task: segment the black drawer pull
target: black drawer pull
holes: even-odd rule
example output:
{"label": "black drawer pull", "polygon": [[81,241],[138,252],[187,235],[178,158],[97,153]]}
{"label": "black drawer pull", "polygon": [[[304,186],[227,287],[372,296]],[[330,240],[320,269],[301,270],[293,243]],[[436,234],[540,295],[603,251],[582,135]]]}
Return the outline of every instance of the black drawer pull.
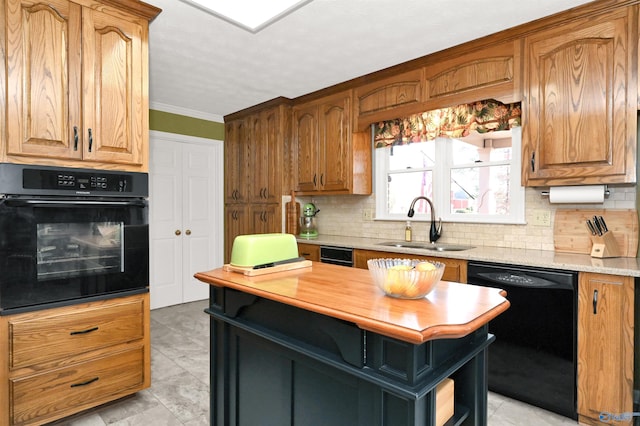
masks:
{"label": "black drawer pull", "polygon": [[88,380],[84,382],[73,384],[70,385],[71,388],[85,386],[90,384],[99,380],[99,377],[95,377],[93,378]]}
{"label": "black drawer pull", "polygon": [[598,294],[598,290],[594,290],[593,295],[593,314],[596,315],[597,315]]}
{"label": "black drawer pull", "polygon": [[91,332],[96,331],[100,328],[96,326],[96,327],[91,328],[89,329],[78,331],[74,331],[70,332],[70,335],[77,335],[86,334]]}
{"label": "black drawer pull", "polygon": [[92,151],[93,139],[92,129],[90,127],[88,130],[89,143],[88,147],[88,151],[90,152]]}

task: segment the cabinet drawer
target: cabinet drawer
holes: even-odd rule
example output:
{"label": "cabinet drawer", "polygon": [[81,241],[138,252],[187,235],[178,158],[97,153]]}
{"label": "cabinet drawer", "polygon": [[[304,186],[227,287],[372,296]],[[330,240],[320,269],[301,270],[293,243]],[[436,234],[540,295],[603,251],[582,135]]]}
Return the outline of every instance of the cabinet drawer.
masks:
{"label": "cabinet drawer", "polygon": [[53,361],[77,354],[142,338],[144,332],[143,321],[144,301],[139,299],[114,302],[107,302],[102,304],[79,308],[70,307],[48,312],[44,315],[29,314],[9,320],[10,368],[15,369]]}
{"label": "cabinet drawer", "polygon": [[35,422],[40,418],[46,418],[57,413],[74,412],[93,405],[98,401],[104,402],[113,399],[118,395],[123,396],[141,388],[144,382],[144,346],[139,346],[133,349],[95,360],[40,374],[10,380],[11,416],[11,424],[18,424]]}

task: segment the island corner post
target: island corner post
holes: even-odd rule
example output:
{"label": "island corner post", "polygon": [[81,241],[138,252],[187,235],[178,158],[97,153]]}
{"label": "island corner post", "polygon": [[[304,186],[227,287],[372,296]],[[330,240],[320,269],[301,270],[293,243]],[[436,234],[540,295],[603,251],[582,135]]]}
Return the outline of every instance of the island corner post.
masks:
{"label": "island corner post", "polygon": [[210,304],[205,311],[211,318],[211,425],[218,425],[393,425],[435,425],[437,416],[437,387],[446,379],[453,382],[453,425],[487,425],[487,348],[495,337],[488,333],[488,322],[510,307],[503,290],[442,281],[424,300],[401,300],[384,296],[374,284],[366,270],[313,262],[312,267],[251,277],[221,268],[195,274],[196,278],[210,285]]}

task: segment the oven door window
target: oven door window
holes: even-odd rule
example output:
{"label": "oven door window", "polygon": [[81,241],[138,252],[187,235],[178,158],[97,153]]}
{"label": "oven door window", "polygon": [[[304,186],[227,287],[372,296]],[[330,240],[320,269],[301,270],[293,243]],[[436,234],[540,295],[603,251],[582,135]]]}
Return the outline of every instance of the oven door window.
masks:
{"label": "oven door window", "polygon": [[124,272],[124,222],[86,222],[82,223],[45,223],[37,224],[37,280],[42,281],[63,278],[71,278],[99,274],[107,274],[117,272]]}
{"label": "oven door window", "polygon": [[5,199],[0,202],[0,261],[4,272],[0,277],[0,313],[9,313],[43,307],[42,305],[74,302],[80,299],[102,297],[115,293],[144,290],[148,289],[148,234],[147,205],[145,200],[79,200]]}

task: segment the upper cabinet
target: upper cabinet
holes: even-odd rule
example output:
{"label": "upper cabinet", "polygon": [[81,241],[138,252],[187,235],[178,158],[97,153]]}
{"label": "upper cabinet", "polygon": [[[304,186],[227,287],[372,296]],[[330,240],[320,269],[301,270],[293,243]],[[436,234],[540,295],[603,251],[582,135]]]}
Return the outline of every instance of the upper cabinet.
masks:
{"label": "upper cabinet", "polygon": [[226,122],[225,128],[225,203],[277,203],[281,202],[283,175],[282,177],[286,114],[289,107],[277,106]]}
{"label": "upper cabinet", "polygon": [[279,108],[271,108],[249,118],[250,139],[248,147],[249,153],[249,169],[251,173],[250,186],[250,201],[254,203],[279,203],[281,199],[282,166],[283,160],[282,156],[284,147],[283,143],[285,130],[283,126],[284,117]]}
{"label": "upper cabinet", "polygon": [[356,123],[355,125],[356,129],[367,126],[381,116],[384,117],[386,111],[391,110],[396,111],[398,108],[409,107],[422,101],[424,96],[424,73],[423,69],[417,69],[415,70],[403,73],[384,79],[360,86],[354,89],[354,94],[355,104],[354,108]]}
{"label": "upper cabinet", "polygon": [[247,119],[238,119],[230,121],[225,124],[224,159],[224,166],[225,170],[224,177],[224,191],[225,203],[242,203],[248,201],[248,175],[247,171],[248,163],[248,142]]}
{"label": "upper cabinet", "polygon": [[635,168],[637,125],[637,20],[635,7],[626,7],[602,15],[579,19],[532,34],[525,38],[525,102],[523,106],[523,184],[530,186],[636,182]]}
{"label": "upper cabinet", "polygon": [[309,102],[297,105],[293,108],[292,131],[292,152],[294,189],[301,195],[320,194],[371,194],[371,138],[365,134],[352,133],[351,118],[351,90]]}
{"label": "upper cabinet", "polygon": [[[143,171],[148,170],[148,22],[160,9],[135,1],[109,2],[109,7],[97,2],[76,2],[65,0],[4,0],[6,27],[6,51],[5,55],[7,83],[6,100],[6,137],[2,145],[2,160],[10,162]],[[114,4],[122,5],[122,9],[115,9]]]}
{"label": "upper cabinet", "polygon": [[354,89],[355,113],[354,125],[357,130],[364,130],[371,124],[377,121],[400,117],[430,110],[487,99],[495,99],[507,104],[521,100],[522,62],[520,40],[512,41],[469,47],[463,54],[454,49],[438,53],[424,66],[358,86]]}
{"label": "upper cabinet", "polygon": [[446,106],[450,106],[487,99],[495,99],[505,103],[511,103],[521,100],[521,41],[509,41],[476,49],[464,54],[456,54],[449,58],[430,63],[425,69],[425,110]]}

